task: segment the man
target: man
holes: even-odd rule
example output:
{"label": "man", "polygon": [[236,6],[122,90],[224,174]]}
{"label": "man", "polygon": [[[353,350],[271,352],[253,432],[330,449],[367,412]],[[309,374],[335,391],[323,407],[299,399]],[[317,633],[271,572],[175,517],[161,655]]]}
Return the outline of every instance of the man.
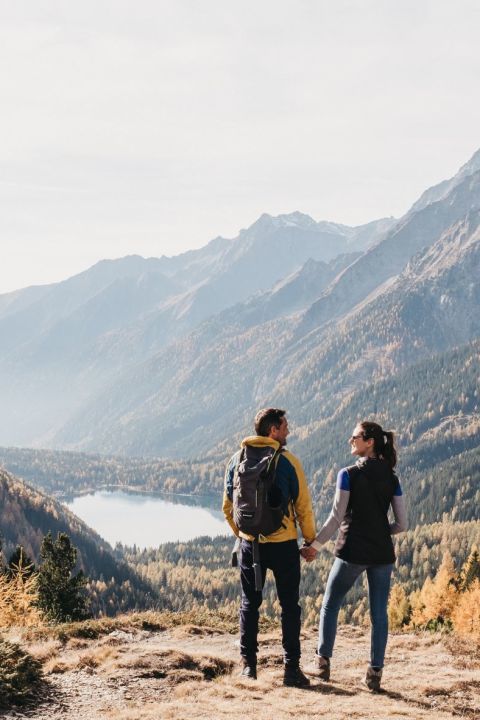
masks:
{"label": "man", "polygon": [[300,668],[300,622],[301,610],[299,605],[300,557],[297,539],[297,520],[305,542],[309,544],[315,537],[315,525],[312,505],[302,465],[294,455],[285,449],[289,432],[286,412],[280,409],[270,408],[260,410],[255,417],[255,436],[244,439],[239,450],[230,460],[226,470],[223,509],[226,519],[236,536],[240,538],[240,569],[241,591],[240,626],[240,650],[243,663],[242,675],[256,680],[257,666],[259,608],[262,602],[262,590],[256,590],[254,564],[254,538],[240,531],[235,523],[233,509],[233,485],[242,454],[242,448],[264,448],[267,455],[271,456],[275,451],[279,451],[275,473],[275,484],[280,492],[284,515],[281,528],[266,537],[260,536],[259,549],[259,562],[261,569],[261,585],[263,589],[267,568],[272,570],[281,607],[282,641],[284,652],[284,685],[307,688],[309,681]]}

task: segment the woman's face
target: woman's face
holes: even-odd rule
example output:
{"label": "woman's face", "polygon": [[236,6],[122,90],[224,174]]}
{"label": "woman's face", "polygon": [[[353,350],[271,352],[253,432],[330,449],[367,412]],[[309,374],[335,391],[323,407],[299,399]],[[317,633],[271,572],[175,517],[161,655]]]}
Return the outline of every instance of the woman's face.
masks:
{"label": "woman's face", "polygon": [[364,433],[362,428],[360,425],[356,425],[350,438],[349,441],[351,449],[351,454],[363,457],[371,455],[373,448],[373,439],[365,440],[364,437]]}

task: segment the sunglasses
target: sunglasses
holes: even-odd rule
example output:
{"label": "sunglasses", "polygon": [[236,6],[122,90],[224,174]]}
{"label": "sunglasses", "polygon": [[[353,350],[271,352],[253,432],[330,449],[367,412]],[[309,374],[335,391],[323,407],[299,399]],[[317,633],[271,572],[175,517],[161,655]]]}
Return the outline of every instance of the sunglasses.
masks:
{"label": "sunglasses", "polygon": [[350,443],[358,439],[362,439],[365,440],[364,436],[363,434],[360,434],[356,435],[352,435],[349,439],[349,441]]}

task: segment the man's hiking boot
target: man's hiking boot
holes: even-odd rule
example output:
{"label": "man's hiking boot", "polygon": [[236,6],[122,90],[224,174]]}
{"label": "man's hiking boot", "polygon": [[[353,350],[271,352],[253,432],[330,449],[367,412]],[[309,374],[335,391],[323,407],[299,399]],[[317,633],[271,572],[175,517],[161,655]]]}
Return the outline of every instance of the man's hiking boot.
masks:
{"label": "man's hiking boot", "polygon": [[305,688],[310,686],[310,681],[303,673],[299,666],[300,665],[285,665],[284,671],[283,684],[286,686],[292,687]]}
{"label": "man's hiking boot", "polygon": [[243,661],[243,667],[240,673],[242,677],[251,679],[256,680],[257,678],[257,669],[256,664]]}
{"label": "man's hiking boot", "polygon": [[314,662],[305,668],[306,672],[311,675],[313,675],[326,682],[330,681],[330,659],[317,654],[315,654]]}
{"label": "man's hiking boot", "polygon": [[369,665],[367,671],[366,676],[364,682],[367,688],[373,692],[379,692],[381,685],[382,669],[375,669]]}

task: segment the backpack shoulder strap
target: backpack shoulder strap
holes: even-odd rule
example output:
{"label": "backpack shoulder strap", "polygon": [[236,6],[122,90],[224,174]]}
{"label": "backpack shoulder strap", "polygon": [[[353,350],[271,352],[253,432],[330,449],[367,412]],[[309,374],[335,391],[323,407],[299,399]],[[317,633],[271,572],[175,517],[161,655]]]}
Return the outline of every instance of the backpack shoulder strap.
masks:
{"label": "backpack shoulder strap", "polygon": [[275,483],[275,472],[278,461],[280,455],[283,451],[283,447],[280,447],[275,450],[268,463],[266,471],[266,477],[268,478],[272,477],[272,482]]}
{"label": "backpack shoulder strap", "polygon": [[237,461],[234,467],[234,473],[237,474],[239,469],[240,464],[242,463],[245,458],[246,454],[246,448],[244,445],[238,453]]}

